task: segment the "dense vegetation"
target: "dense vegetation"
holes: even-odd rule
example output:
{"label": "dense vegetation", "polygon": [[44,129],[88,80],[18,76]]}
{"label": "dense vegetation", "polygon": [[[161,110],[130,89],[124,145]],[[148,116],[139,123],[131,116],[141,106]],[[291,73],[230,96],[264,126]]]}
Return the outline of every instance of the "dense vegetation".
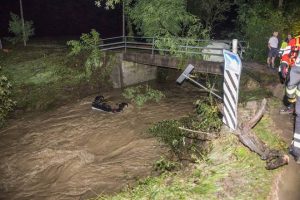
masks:
{"label": "dense vegetation", "polygon": [[0,72],[1,72],[0,77],[0,127],[2,127],[8,114],[12,109],[15,104],[15,103],[11,98],[11,92],[12,86],[7,78],[7,77],[2,74],[1,70],[1,66],[0,68]]}

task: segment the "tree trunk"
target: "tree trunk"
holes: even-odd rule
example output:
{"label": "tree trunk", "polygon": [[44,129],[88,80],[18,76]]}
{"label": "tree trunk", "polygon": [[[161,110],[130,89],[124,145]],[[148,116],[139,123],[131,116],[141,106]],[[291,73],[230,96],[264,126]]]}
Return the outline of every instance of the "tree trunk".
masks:
{"label": "tree trunk", "polygon": [[278,3],[278,8],[282,8],[284,0],[279,0]]}
{"label": "tree trunk", "polygon": [[20,6],[20,12],[22,24],[23,36],[24,47],[25,45],[26,47],[26,41],[25,30],[25,26],[23,14],[23,9],[22,0],[19,0]]}
{"label": "tree trunk", "polygon": [[265,143],[254,134],[251,130],[263,116],[266,108],[266,104],[267,102],[265,98],[262,102],[261,107],[257,113],[253,116],[251,120],[243,124],[236,135],[237,135],[241,143],[245,145],[247,147],[252,151],[260,155],[262,160],[266,160],[266,169],[275,169],[281,166],[288,164],[289,160],[289,157],[283,152],[273,149],[269,148]]}
{"label": "tree trunk", "polygon": [[123,39],[126,39],[124,38],[126,34],[125,31],[125,0],[123,0],[122,11],[122,31]]}

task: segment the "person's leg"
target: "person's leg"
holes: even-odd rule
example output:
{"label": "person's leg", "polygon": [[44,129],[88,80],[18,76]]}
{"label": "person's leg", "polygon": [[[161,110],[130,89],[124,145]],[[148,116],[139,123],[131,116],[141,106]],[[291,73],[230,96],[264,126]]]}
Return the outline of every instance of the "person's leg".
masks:
{"label": "person's leg", "polygon": [[268,67],[271,67],[271,61],[272,53],[270,48],[268,52],[267,63]]}
{"label": "person's leg", "polygon": [[295,121],[295,126],[294,133],[293,142],[291,146],[291,153],[294,157],[296,161],[296,162],[300,164],[300,68],[298,67],[293,66],[291,69],[290,74],[290,79],[287,85],[287,91],[286,89],[287,95],[290,99],[290,100],[296,97],[297,99],[295,107],[296,118]]}
{"label": "person's leg", "polygon": [[272,57],[272,63],[271,61],[272,66],[271,66],[274,70],[275,66],[275,57]]}
{"label": "person's leg", "polygon": [[279,113],[283,115],[284,114],[293,114],[295,110],[294,105],[295,104],[291,103],[285,106],[281,109],[280,108],[280,112]]}
{"label": "person's leg", "polygon": [[300,164],[300,97],[297,97],[296,108],[296,113],[295,128],[294,133],[293,140],[291,148],[291,153],[294,157],[296,162],[299,164]]}
{"label": "person's leg", "polygon": [[296,95],[297,87],[300,82],[300,68],[296,67],[291,67],[289,78],[289,80],[286,87],[286,94],[289,103],[293,103],[293,99],[297,98],[296,97]]}

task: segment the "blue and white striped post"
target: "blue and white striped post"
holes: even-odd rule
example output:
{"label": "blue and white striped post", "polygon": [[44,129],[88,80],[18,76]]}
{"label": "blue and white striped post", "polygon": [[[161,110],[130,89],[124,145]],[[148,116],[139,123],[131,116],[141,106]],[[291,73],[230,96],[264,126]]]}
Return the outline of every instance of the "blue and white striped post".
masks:
{"label": "blue and white striped post", "polygon": [[239,57],[236,53],[231,52],[227,50],[223,50],[224,60],[225,61],[224,68],[224,79],[223,88],[224,92],[223,99],[224,105],[223,112],[224,110],[223,122],[229,127],[233,130],[236,130],[238,124],[237,119],[237,109],[238,103],[239,89],[239,85],[242,65],[241,61]]}

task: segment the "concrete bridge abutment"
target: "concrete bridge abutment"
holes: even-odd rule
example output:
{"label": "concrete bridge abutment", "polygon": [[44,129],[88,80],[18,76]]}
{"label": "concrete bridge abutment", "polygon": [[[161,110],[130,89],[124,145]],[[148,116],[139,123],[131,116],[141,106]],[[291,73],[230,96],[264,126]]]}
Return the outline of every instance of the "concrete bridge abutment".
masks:
{"label": "concrete bridge abutment", "polygon": [[121,88],[140,83],[153,80],[157,78],[157,67],[129,61],[124,60],[124,54],[120,53],[116,55],[117,60],[115,65],[112,70],[111,77],[113,88]]}

